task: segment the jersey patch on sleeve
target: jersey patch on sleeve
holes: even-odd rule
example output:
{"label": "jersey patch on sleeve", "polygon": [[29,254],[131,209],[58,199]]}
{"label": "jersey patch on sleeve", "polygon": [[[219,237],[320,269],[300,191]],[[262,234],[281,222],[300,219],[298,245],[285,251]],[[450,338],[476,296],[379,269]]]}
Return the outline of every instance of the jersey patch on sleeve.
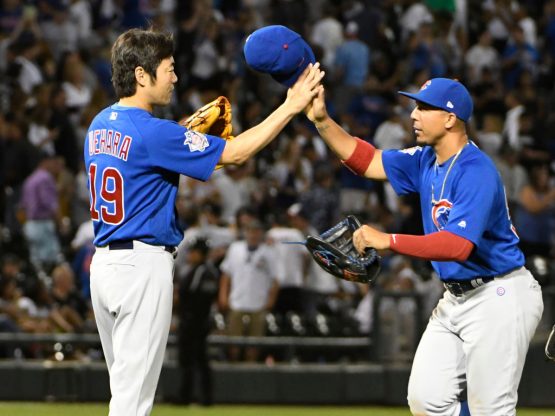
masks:
{"label": "jersey patch on sleeve", "polygon": [[184,134],[185,136],[185,140],[183,144],[188,146],[191,152],[199,151],[202,152],[209,146],[208,140],[204,134],[196,132],[191,130],[187,130]]}

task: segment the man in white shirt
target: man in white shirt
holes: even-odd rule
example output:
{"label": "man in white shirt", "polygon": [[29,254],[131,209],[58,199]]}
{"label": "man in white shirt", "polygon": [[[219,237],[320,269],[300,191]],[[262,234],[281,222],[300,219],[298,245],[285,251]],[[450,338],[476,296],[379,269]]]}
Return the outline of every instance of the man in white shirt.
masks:
{"label": "man in white shirt", "polygon": [[[264,227],[258,220],[253,220],[245,228],[245,241],[236,241],[231,244],[221,265],[222,276],[220,280],[219,305],[222,311],[228,311],[229,329],[228,334],[234,336],[262,336],[265,332],[265,320],[266,312],[271,310],[274,306],[278,291],[276,268],[275,253],[271,247],[263,243],[264,237]],[[258,349],[250,347],[245,350],[245,361],[256,361],[258,357]],[[240,358],[240,349],[234,346],[230,351],[230,357],[233,362]]]}
{"label": "man in white shirt", "polygon": [[40,68],[36,62],[36,58],[41,51],[41,45],[34,39],[26,39],[23,41],[19,41],[14,47],[14,52],[18,55],[15,59],[15,61],[20,67],[18,82],[23,92],[29,95],[35,86],[43,83],[43,77]]}
{"label": "man in white shirt", "polygon": [[489,31],[486,30],[480,34],[478,43],[472,46],[467,52],[465,56],[465,62],[468,79],[475,85],[481,81],[484,68],[488,68],[497,73],[499,68],[499,55],[495,48],[492,45],[492,37]]}
{"label": "man in white shirt", "polygon": [[316,45],[320,46],[324,52],[322,62],[326,70],[333,68],[335,57],[335,51],[343,41],[343,25],[336,19],[334,12],[335,10],[333,6],[327,4],[324,8],[323,17],[314,24],[311,34],[311,42]]}
{"label": "man in white shirt", "polygon": [[289,242],[299,242],[304,241],[306,237],[297,229],[286,226],[284,218],[278,218],[284,215],[278,214],[274,224],[268,232],[266,236],[269,244],[273,247],[277,263],[278,271],[279,291],[274,311],[283,315],[290,311],[302,314],[305,310],[305,281],[309,266],[312,261],[307,250],[301,246],[294,244],[286,244]]}

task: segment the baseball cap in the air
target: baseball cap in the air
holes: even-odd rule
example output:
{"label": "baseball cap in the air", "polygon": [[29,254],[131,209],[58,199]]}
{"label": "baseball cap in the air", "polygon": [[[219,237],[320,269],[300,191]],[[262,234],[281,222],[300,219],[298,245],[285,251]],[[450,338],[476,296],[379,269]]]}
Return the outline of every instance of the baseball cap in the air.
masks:
{"label": "baseball cap in the air", "polygon": [[398,93],[410,98],[454,114],[460,119],[467,122],[471,115],[473,110],[473,103],[470,94],[463,84],[453,79],[441,78],[433,78],[423,84],[419,92],[415,94],[401,91]]}
{"label": "baseball cap in the air", "polygon": [[263,73],[269,73],[275,80],[288,87],[292,86],[309,63],[315,63],[315,57],[313,51],[300,35],[284,26],[280,25],[271,25],[259,29],[253,32],[247,39],[244,46],[244,53],[247,64],[253,69]]}

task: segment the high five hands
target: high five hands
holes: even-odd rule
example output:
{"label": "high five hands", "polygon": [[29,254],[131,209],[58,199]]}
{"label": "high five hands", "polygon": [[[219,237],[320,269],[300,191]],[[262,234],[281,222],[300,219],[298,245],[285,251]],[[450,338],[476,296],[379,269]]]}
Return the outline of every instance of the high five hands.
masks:
{"label": "high five hands", "polygon": [[328,116],[325,101],[325,91],[323,85],[320,84],[317,89],[317,94],[304,110],[306,115],[309,120],[316,124],[325,120]]}
{"label": "high five hands", "polygon": [[320,69],[320,64],[318,61],[317,63],[308,65],[292,87],[288,89],[286,101],[296,113],[303,111],[323,88],[321,81],[326,73]]}

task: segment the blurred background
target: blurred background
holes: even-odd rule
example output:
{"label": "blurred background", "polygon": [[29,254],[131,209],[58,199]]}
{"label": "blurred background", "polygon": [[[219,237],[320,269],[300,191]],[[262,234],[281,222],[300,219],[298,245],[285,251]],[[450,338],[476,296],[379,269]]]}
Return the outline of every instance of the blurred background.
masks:
{"label": "blurred background", "polygon": [[[177,120],[222,94],[231,100],[235,135],[257,124],[282,102],[287,90],[267,76],[248,69],[241,50],[247,36],[262,25],[282,24],[296,31],[309,42],[326,72],[325,83],[329,112],[348,131],[382,149],[410,147],[414,142],[410,114],[414,104],[396,91],[416,91],[431,77],[457,78],[469,88],[476,108],[468,126],[470,138],[494,160],[505,183],[509,207],[529,267],[544,289],[545,312],[529,354],[520,391],[520,402],[532,406],[555,406],[549,386],[555,384],[555,373],[543,357],[543,345],[554,321],[555,271],[555,0],[225,0],[1,0],[0,17],[0,374],[15,381],[0,387],[0,400],[68,400],[106,401],[109,397],[108,379],[90,303],[89,268],[94,249],[83,149],[86,129],[97,112],[115,101],[111,84],[110,47],[119,34],[130,27],[152,27],[174,33],[176,70],[179,79],[171,106],[157,110],[160,117]],[[301,246],[281,244],[322,232],[349,213],[388,232],[422,234],[418,197],[397,197],[389,185],[355,177],[328,150],[309,121],[302,114],[294,119],[276,140],[245,165],[220,169],[205,184],[182,176],[176,208],[185,233],[176,262],[174,319],[159,390],[159,400],[182,403],[365,403],[404,404],[410,364],[418,339],[443,289],[428,263],[384,252],[381,276],[368,287],[338,280],[319,269]],[[244,262],[232,253],[248,247]]]}

